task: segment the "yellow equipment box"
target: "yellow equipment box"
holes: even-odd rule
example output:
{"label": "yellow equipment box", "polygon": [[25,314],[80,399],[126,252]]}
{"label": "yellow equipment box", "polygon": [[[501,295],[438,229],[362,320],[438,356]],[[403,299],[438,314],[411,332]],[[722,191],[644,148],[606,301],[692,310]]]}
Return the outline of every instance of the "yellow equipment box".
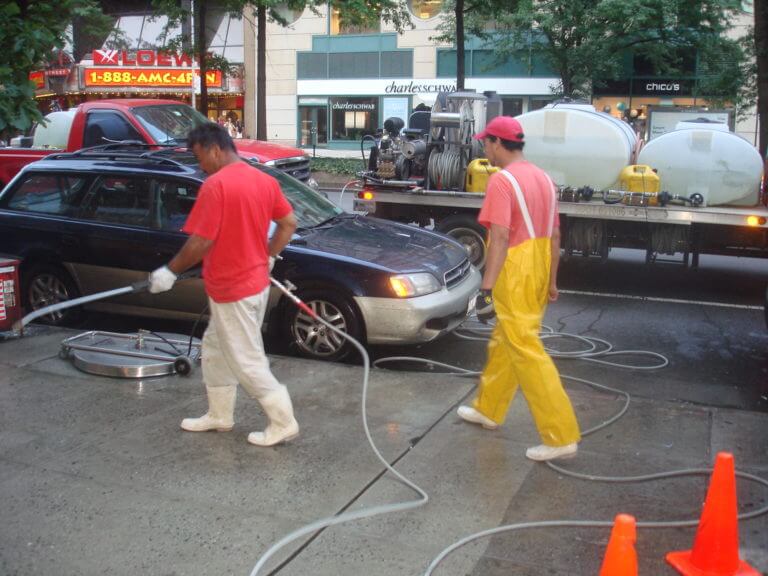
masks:
{"label": "yellow equipment box", "polygon": [[492,166],[488,160],[484,158],[479,158],[470,162],[467,168],[466,175],[466,182],[465,191],[470,192],[483,193],[485,192],[488,180],[491,174],[499,171],[498,167]]}
{"label": "yellow equipment box", "polygon": [[650,166],[644,165],[631,165],[626,167],[621,171],[619,179],[619,186],[621,190],[633,192],[656,194],[660,193],[660,179]]}

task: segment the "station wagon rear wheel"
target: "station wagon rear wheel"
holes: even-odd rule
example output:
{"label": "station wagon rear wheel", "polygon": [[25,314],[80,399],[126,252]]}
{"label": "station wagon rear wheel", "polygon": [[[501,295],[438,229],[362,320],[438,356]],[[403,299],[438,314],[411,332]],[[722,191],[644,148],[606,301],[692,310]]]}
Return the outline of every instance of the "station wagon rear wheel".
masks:
{"label": "station wagon rear wheel", "polygon": [[[61,267],[54,264],[41,263],[32,265],[29,269],[22,271],[22,291],[23,303],[27,311],[35,311],[47,306],[58,304],[79,297],[79,291],[69,273]],[[80,306],[54,312],[48,315],[40,317],[39,322],[52,325],[65,325],[75,321],[83,314]]]}
{"label": "station wagon rear wheel", "polygon": [[[348,356],[355,349],[348,341],[305,312],[289,303],[287,318],[288,333],[291,347],[304,357],[322,360],[340,360]],[[327,289],[313,289],[300,292],[299,296],[313,312],[339,330],[346,333],[359,340],[362,333],[362,324],[356,307],[349,298],[329,288]]]}

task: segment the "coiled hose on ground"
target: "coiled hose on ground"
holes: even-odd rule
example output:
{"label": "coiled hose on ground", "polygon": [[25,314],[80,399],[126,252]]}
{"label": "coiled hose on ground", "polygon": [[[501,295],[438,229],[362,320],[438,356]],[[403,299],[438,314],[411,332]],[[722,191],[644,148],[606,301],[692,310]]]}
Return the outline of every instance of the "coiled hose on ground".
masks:
{"label": "coiled hose on ground", "polygon": [[[384,458],[376,446],[369,429],[367,414],[367,398],[371,363],[367,351],[358,341],[315,315],[300,300],[273,278],[272,283],[286,294],[292,301],[330,329],[351,342],[359,351],[363,360],[362,417],[365,435],[376,457],[395,479],[416,493],[417,499],[394,504],[371,507],[352,512],[346,512],[319,520],[290,533],[274,544],[263,554],[249,575],[257,576],[274,554],[290,543],[331,526],[390,513],[401,512],[423,506],[430,500],[427,492],[396,470]],[[642,370],[656,370],[668,366],[669,360],[656,352],[637,350],[615,350],[609,342],[598,338],[558,332],[544,326],[540,338],[551,346],[545,347],[552,357],[573,359],[622,368]],[[453,552],[465,545],[483,538],[506,532],[538,528],[556,528],[583,527],[611,528],[613,520],[558,520],[510,524],[471,534],[447,547],[431,561],[423,576],[429,576]],[[572,472],[548,461],[547,466],[561,474],[580,480],[609,483],[629,483],[655,481],[683,476],[711,475],[712,469],[686,469],[632,477],[616,477],[589,475]],[[564,379],[625,397],[624,405],[618,413],[601,423],[581,433],[586,437],[614,423],[626,413],[631,401],[630,395],[624,391],[576,377],[561,375]],[[376,360],[374,367],[395,362],[420,363],[447,369],[445,373],[465,377],[476,377],[479,372],[415,357],[393,357]],[[470,320],[453,333],[466,340],[486,341],[493,327]],[[637,528],[668,528],[697,526],[698,519],[677,521],[637,522]],[[582,350],[565,352],[552,348],[551,344],[558,339],[571,339],[585,345]],[[621,356],[649,357],[655,362],[636,365],[606,359]],[[739,515],[741,521],[768,513],[768,505]],[[737,472],[739,478],[755,482],[768,488],[768,480],[749,474]],[[274,574],[284,566],[287,561],[269,573]]]}

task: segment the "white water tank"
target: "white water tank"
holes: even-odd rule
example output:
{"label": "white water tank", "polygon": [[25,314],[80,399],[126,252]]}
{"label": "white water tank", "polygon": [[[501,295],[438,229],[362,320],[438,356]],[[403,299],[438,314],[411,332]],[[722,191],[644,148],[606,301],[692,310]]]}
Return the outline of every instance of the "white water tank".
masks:
{"label": "white water tank", "polygon": [[734,133],[723,131],[721,127],[691,127],[692,122],[685,122],[685,126],[657,137],[648,142],[639,154],[638,163],[649,165],[656,169],[661,181],[661,190],[688,197],[695,193],[703,195],[705,205],[753,206],[758,204],[763,162],[758,151],[747,141]]}
{"label": "white water tank", "polygon": [[65,111],[59,111],[50,113],[45,116],[45,122],[37,125],[34,131],[33,144],[33,148],[58,149],[67,149],[68,141],[71,126],[77,109],[72,109]]}
{"label": "white water tank", "polygon": [[588,186],[598,190],[614,187],[623,168],[632,162],[632,156],[637,144],[637,137],[631,127],[607,114],[595,110],[591,105],[573,104],[556,104],[552,106],[517,116],[523,128],[526,142],[524,152],[526,158],[546,171],[558,185],[575,187]]}
{"label": "white water tank", "polygon": [[725,132],[731,132],[727,124],[722,122],[718,122],[704,118],[696,118],[698,119],[684,120],[677,123],[674,130],[693,129],[707,129]]}

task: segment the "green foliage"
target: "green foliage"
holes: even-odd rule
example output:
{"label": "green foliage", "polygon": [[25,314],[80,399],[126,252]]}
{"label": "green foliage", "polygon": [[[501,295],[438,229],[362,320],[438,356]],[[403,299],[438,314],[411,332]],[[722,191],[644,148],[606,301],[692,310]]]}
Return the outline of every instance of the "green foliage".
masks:
{"label": "green foliage", "polygon": [[331,0],[331,6],[340,9],[340,16],[343,23],[352,26],[369,26],[377,23],[380,19],[392,25],[398,32],[402,32],[405,28],[414,28],[405,0]]}
{"label": "green foliage", "polygon": [[54,2],[23,0],[6,0],[0,4],[0,58],[0,134],[8,135],[28,130],[33,123],[42,119],[34,98],[34,86],[29,80],[29,73],[39,69],[50,57],[54,49],[63,47],[67,39],[67,26],[77,17],[91,33],[110,25],[112,20],[105,20],[96,0],[61,0]]}
{"label": "green foliage", "polygon": [[361,158],[340,158],[312,157],[310,161],[310,168],[312,172],[324,172],[329,174],[354,176],[356,173],[365,170],[365,165]]}
{"label": "green foliage", "polygon": [[[739,5],[738,0],[465,0],[465,28],[468,33],[484,40],[501,62],[524,51],[535,50],[561,77],[562,83],[557,91],[560,95],[583,97],[591,95],[594,81],[617,79],[625,72],[625,58],[627,54],[640,56],[652,64],[659,74],[683,73],[686,54],[693,54],[701,47],[711,62],[715,63],[714,55],[727,53],[730,62],[737,67],[742,66],[745,58],[739,43],[728,39],[725,34]],[[710,84],[734,97],[743,76],[721,68],[719,78],[715,65],[710,65],[707,69]],[[448,40],[455,29],[455,18],[448,17],[438,39]]]}
{"label": "green foliage", "polygon": [[746,36],[740,39],[723,39],[714,43],[704,42],[699,46],[698,85],[698,96],[707,99],[716,109],[731,105],[735,108],[738,116],[743,116],[756,104],[757,88],[757,69],[753,31],[751,27]]}
{"label": "green foliage", "polygon": [[[321,14],[319,8],[327,5],[329,0],[195,0],[196,18],[199,18],[199,9],[204,1],[209,11],[224,12],[236,17],[243,16],[255,30],[258,7],[267,8],[267,15],[269,20],[282,26],[287,26],[291,23],[285,18],[284,8],[301,11],[307,8],[317,15]],[[332,0],[331,5],[340,8],[344,22],[353,25],[369,25],[381,19],[393,25],[398,32],[412,26],[405,0],[379,0],[375,2],[368,0]],[[190,53],[191,40],[188,34],[184,34],[170,37],[168,31],[177,27],[190,18],[190,12],[177,0],[151,0],[155,13],[166,15],[168,19],[163,47],[171,51]],[[226,73],[230,72],[230,63],[222,56],[208,55],[206,62],[208,68],[220,70]]]}

